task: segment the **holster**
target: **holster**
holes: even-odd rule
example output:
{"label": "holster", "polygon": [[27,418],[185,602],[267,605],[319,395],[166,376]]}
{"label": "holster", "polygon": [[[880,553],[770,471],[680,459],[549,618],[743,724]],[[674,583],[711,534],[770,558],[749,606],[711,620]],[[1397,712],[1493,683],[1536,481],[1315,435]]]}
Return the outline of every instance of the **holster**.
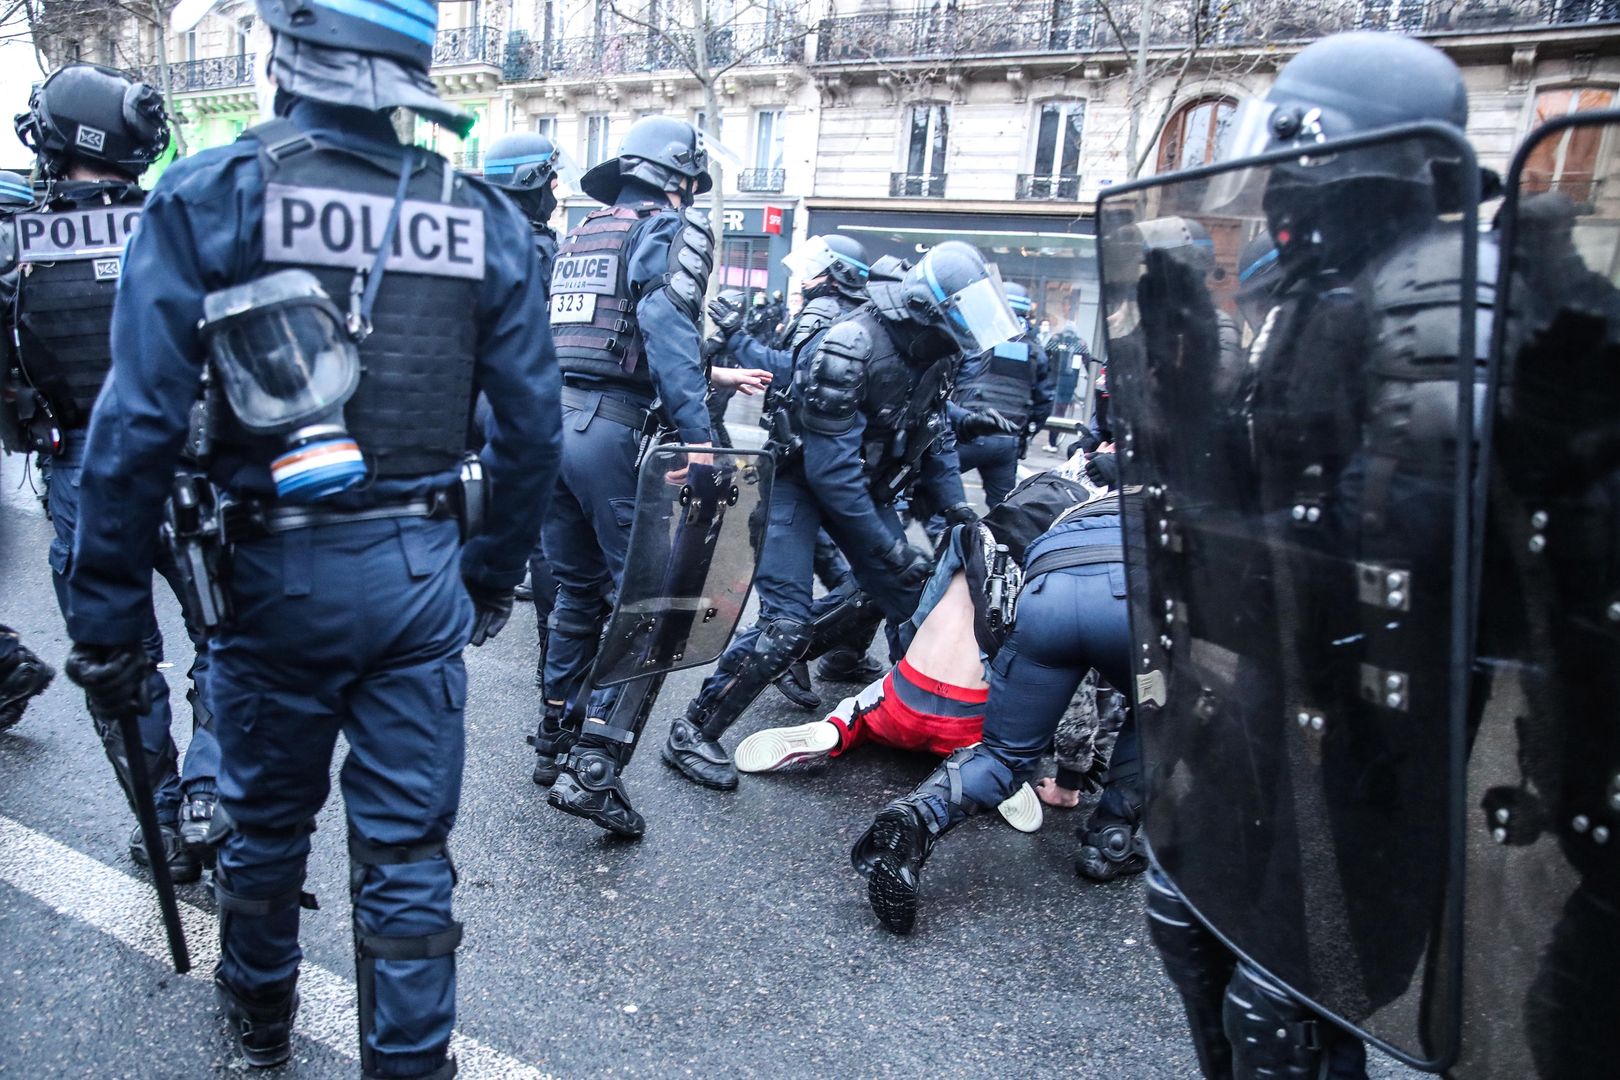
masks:
{"label": "holster", "polygon": [[228,499],[201,474],[187,471],[177,475],[165,509],[165,519],[160,531],[173,559],[180,585],[178,592],[188,620],[205,634],[227,624],[231,618],[229,595],[224,586],[226,564],[228,553],[223,524]]}
{"label": "holster", "polygon": [[492,482],[484,473],[481,462],[477,455],[470,453],[464,456],[460,471],[457,514],[462,543],[481,532],[487,521],[489,504],[492,490]]}

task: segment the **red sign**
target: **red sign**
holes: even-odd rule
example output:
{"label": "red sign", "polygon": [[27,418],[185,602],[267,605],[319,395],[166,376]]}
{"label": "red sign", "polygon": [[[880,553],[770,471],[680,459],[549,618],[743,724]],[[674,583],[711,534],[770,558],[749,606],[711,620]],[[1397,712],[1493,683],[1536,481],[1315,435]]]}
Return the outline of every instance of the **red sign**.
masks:
{"label": "red sign", "polygon": [[764,209],[764,233],[772,235],[781,235],[784,215],[782,208],[766,205]]}

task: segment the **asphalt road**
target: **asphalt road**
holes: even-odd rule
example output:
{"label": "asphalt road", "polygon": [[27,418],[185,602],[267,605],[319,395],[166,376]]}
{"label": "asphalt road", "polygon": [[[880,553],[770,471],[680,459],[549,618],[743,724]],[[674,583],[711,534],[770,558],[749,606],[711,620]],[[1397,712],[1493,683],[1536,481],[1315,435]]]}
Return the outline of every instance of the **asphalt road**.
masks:
{"label": "asphalt road", "polygon": [[[613,842],[593,826],[553,811],[528,778],[535,711],[533,614],[525,605],[491,646],[470,650],[465,793],[452,847],[460,873],[456,912],[468,930],[458,958],[463,1075],[646,1076],[950,1076],[1178,1077],[1196,1074],[1180,1008],[1146,935],[1140,881],[1091,886],[1073,874],[1074,828],[1056,811],[1036,836],[1017,834],[992,814],[961,827],[938,847],[925,875],[924,906],[914,935],[897,939],[876,925],[846,854],[878,805],[912,786],[931,766],[925,758],[868,748],[816,775],[747,778],[734,794],[700,790],[663,766],[657,754],[670,718],[695,691],[702,669],[672,676],[627,781],[650,829],[642,843]],[[33,1077],[189,1077],[244,1073],[215,1014],[208,978],[213,898],[205,884],[181,887],[200,970],[180,979],[162,962],[155,907],[124,847],[131,822],[74,688],[61,677],[0,744],[0,1074]],[[292,1063],[273,1075],[302,1078],[355,1076],[347,873],[340,799],[335,790],[318,829],[308,882],[323,906],[303,919],[305,1007]],[[69,649],[45,563],[49,532],[12,456],[0,464],[0,618],[58,666]],[[160,584],[157,602],[173,665],[167,669],[180,739],[189,727],[183,675],[190,657],[174,600]],[[807,718],[770,690],[727,738]]]}

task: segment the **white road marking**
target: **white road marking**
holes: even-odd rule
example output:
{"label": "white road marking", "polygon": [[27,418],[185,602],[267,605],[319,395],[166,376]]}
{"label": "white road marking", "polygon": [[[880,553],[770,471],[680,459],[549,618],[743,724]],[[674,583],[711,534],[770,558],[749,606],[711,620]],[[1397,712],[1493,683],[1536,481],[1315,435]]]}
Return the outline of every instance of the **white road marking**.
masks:
{"label": "white road marking", "polygon": [[[33,897],[58,912],[82,921],[173,970],[152,885],[130,877],[7,817],[0,816],[0,880]],[[299,988],[302,1000],[295,1028],[296,1034],[352,1058],[358,1056],[355,987],[349,980],[306,960],[301,966]],[[451,1042],[463,1077],[546,1080],[549,1074],[457,1033]],[[178,905],[194,967],[187,977],[209,984],[218,958],[218,924],[213,916],[183,901]]]}

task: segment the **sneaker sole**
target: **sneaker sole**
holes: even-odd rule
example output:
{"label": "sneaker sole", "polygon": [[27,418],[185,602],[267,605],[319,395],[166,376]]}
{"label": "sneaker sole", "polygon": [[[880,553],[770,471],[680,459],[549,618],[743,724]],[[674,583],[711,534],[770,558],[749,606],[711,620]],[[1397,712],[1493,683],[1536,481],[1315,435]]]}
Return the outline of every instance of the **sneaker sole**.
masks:
{"label": "sneaker sole", "polygon": [[884,820],[881,814],[873,829],[872,842],[880,852],[867,879],[868,900],[875,914],[886,929],[900,935],[908,934],[914,926],[918,903],[919,886],[915,879],[909,880],[903,871],[904,859],[898,852],[909,846],[909,838],[900,823]]}
{"label": "sneaker sole", "polygon": [[661,757],[664,763],[694,783],[712,790],[731,791],[736,789],[738,785],[735,779],[725,782],[716,782],[691,772],[672,752],[667,745],[661,750]]}
{"label": "sneaker sole", "polygon": [[1015,793],[998,805],[998,811],[1004,820],[1013,828],[1024,833],[1034,833],[1041,828],[1044,818],[1043,807],[1037,795],[1028,783],[1023,783]]}
{"label": "sneaker sole", "polygon": [[737,748],[734,755],[736,768],[742,773],[762,773],[823,763],[838,745],[838,735],[832,724],[821,720],[801,725],[763,730],[747,737]]}

